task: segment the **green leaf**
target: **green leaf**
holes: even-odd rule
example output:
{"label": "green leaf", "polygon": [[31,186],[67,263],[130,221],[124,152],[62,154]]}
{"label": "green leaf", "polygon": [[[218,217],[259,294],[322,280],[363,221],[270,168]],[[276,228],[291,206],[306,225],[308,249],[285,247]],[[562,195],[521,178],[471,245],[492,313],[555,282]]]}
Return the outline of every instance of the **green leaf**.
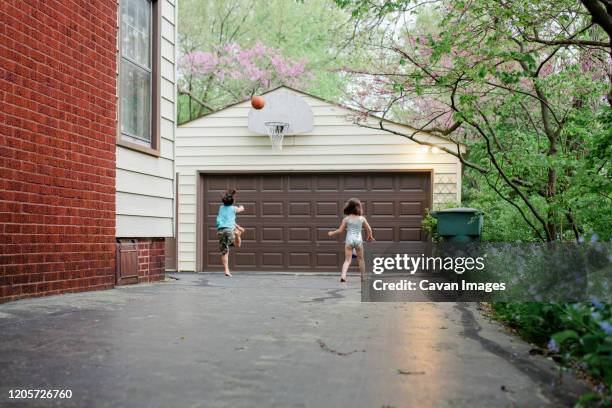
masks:
{"label": "green leaf", "polygon": [[585,352],[588,353],[593,353],[597,351],[600,340],[599,336],[598,336],[591,334],[585,334],[580,340],[580,342],[583,346]]}
{"label": "green leaf", "polygon": [[483,78],[487,75],[487,67],[483,66],[482,65],[478,71],[478,77],[482,79]]}
{"label": "green leaf", "polygon": [[558,344],[562,346],[565,341],[570,340],[578,340],[579,338],[578,334],[573,330],[566,330],[559,332],[552,335],[552,339]]}

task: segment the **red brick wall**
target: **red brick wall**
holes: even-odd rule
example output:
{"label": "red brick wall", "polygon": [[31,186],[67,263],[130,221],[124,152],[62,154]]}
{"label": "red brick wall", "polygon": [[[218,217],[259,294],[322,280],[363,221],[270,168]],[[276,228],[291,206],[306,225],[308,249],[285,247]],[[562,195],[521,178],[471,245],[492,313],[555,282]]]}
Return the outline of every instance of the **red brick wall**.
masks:
{"label": "red brick wall", "polygon": [[165,243],[163,238],[154,238],[152,239],[138,239],[138,268],[139,282],[150,282],[164,279],[165,273]]}
{"label": "red brick wall", "polygon": [[0,6],[0,302],[31,296],[107,288],[114,286],[115,232],[116,36],[117,0],[74,1],[46,0],[1,0]]}

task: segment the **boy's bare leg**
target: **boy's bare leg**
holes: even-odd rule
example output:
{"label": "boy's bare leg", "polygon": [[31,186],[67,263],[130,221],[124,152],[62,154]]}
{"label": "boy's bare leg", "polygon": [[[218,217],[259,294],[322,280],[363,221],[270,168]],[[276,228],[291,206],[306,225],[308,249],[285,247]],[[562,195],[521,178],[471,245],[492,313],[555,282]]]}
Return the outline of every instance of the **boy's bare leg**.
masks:
{"label": "boy's bare leg", "polygon": [[234,233],[235,237],[234,240],[234,244],[236,247],[240,247],[241,245],[241,235],[244,231],[244,229],[242,227],[236,226]]}
{"label": "boy's bare leg", "polygon": [[232,275],[229,270],[228,263],[229,256],[229,252],[225,254],[223,254],[221,255],[221,259],[224,269],[225,276],[232,277]]}

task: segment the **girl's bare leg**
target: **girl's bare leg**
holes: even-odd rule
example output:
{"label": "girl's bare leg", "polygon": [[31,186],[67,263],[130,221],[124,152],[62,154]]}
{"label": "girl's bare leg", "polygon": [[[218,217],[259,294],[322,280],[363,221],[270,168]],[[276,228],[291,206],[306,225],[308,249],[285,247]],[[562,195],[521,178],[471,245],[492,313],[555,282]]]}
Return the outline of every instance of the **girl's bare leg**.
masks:
{"label": "girl's bare leg", "polygon": [[364,253],[363,246],[356,248],[357,258],[361,277],[362,282],[364,280],[365,270]]}
{"label": "girl's bare leg", "polygon": [[229,270],[228,263],[229,256],[229,252],[225,254],[223,254],[221,255],[221,259],[224,269],[225,276],[232,277],[232,275]]}
{"label": "girl's bare leg", "polygon": [[347,277],[347,272],[352,260],[352,247],[348,246],[345,245],[344,249],[345,255],[345,260],[342,267],[341,280],[342,281],[346,281]]}

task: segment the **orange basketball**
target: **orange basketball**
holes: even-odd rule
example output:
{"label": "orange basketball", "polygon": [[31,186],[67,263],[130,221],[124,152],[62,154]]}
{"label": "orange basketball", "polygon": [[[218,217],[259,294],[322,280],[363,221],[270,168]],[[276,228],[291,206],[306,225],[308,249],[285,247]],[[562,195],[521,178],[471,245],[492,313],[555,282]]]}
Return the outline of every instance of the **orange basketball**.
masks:
{"label": "orange basketball", "polygon": [[265,104],[265,101],[263,97],[261,96],[253,96],[251,100],[251,104],[253,108],[259,110],[263,108]]}

